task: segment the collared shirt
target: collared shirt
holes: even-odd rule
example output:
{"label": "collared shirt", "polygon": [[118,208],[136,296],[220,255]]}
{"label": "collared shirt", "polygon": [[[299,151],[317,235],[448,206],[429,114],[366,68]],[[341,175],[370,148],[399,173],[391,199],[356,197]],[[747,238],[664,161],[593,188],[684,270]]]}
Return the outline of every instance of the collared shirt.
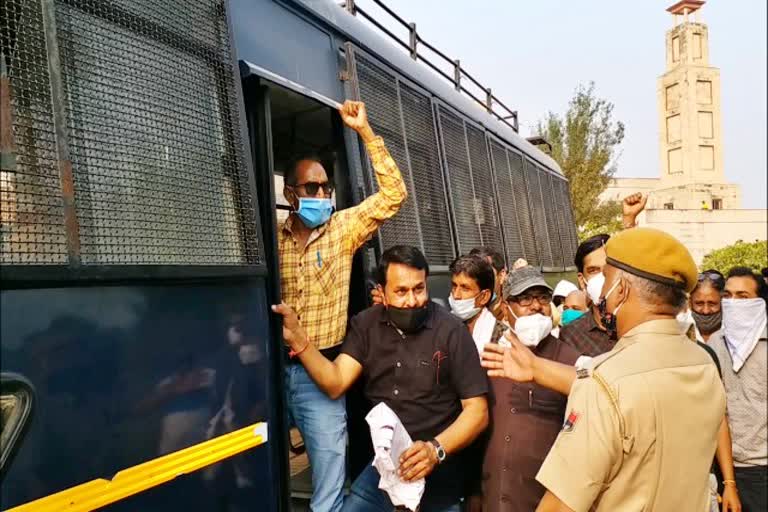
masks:
{"label": "collared shirt", "polygon": [[[422,329],[414,334],[401,334],[388,320],[385,307],[380,305],[374,306],[360,313],[351,320],[350,329],[340,351],[362,364],[366,396],[374,406],[383,401],[396,413],[413,440],[427,441],[438,435],[453,423],[462,411],[461,400],[485,395],[488,390],[487,376],[480,364],[480,359],[472,337],[464,324],[444,308],[430,301],[428,316]],[[450,455],[427,479],[427,492],[458,499],[464,494],[463,452]]]}
{"label": "collared shirt", "polygon": [[733,371],[732,357],[728,348],[722,329],[711,336],[708,344],[715,352],[720,360],[728,407],[728,419],[732,437],[734,465],[738,467],[763,466],[768,465],[768,413],[766,409],[766,401],[768,394],[768,344],[766,332],[764,332],[754,349],[738,372]]}
{"label": "collared shirt", "polygon": [[292,231],[293,222],[298,222],[292,214],[278,232],[278,246],[280,262],[282,300],[295,310],[311,341],[320,349],[329,348],[340,344],[346,331],[350,276],[354,253],[370,238],[383,222],[396,214],[407,195],[406,188],[397,165],[388,152],[381,137],[377,137],[366,145],[378,181],[379,191],[356,206],[334,213],[328,222],[312,231],[305,247],[301,249]]}
{"label": "collared shirt", "polygon": [[715,452],[719,429],[725,410],[725,394],[715,366],[707,354],[681,334],[676,319],[648,321],[634,328],[621,339],[612,351],[595,359],[592,371],[581,373],[571,389],[563,427],[536,479],[574,511],[699,511],[707,508],[709,471]]}
{"label": "collared shirt", "polygon": [[615,342],[611,340],[606,331],[600,328],[594,318],[591,308],[584,315],[565,326],[560,329],[559,338],[561,341],[570,345],[583,355],[594,357],[609,351],[614,347]]}
{"label": "collared shirt", "polygon": [[[544,487],[534,478],[555,440],[562,425],[567,399],[564,395],[532,383],[516,383],[506,378],[491,378],[491,423],[489,427],[489,441],[483,464],[483,510],[487,512],[529,512],[535,509],[545,491]],[[540,357],[572,366],[579,356],[575,349],[562,343],[550,335],[539,343],[533,352]]]}

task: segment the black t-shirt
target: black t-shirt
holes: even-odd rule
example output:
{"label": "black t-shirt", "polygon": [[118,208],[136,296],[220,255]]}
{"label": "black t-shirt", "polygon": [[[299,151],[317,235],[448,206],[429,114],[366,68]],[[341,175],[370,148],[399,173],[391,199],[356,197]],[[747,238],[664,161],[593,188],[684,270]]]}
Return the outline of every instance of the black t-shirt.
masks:
{"label": "black t-shirt", "polygon": [[[363,367],[366,397],[375,405],[383,401],[396,413],[413,440],[429,441],[452,424],[462,411],[461,400],[485,395],[488,391],[486,372],[482,369],[476,346],[466,326],[443,307],[430,302],[428,316],[422,329],[414,334],[401,334],[388,320],[385,307],[379,305],[365,310],[353,318],[341,351],[358,361]],[[463,454],[453,454],[433,472],[427,480],[427,492],[432,495],[446,498],[449,502],[463,495],[461,461]]]}

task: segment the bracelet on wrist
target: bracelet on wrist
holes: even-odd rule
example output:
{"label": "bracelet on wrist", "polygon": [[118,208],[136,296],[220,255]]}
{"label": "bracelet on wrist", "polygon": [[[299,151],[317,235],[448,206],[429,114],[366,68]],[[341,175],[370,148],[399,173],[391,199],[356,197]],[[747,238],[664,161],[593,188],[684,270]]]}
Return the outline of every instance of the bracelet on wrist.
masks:
{"label": "bracelet on wrist", "polygon": [[736,481],[732,479],[726,479],[722,481],[722,483],[724,486],[729,485],[736,486]]}
{"label": "bracelet on wrist", "polygon": [[289,351],[289,357],[292,358],[298,357],[300,355],[309,347],[310,343],[308,340],[303,347],[297,351],[293,350],[293,349]]}

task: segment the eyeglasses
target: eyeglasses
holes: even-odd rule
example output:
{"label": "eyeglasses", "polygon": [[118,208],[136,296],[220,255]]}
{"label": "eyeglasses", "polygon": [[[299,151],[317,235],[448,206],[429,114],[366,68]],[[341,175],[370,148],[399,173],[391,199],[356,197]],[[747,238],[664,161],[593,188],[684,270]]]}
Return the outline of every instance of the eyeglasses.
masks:
{"label": "eyeglasses", "polygon": [[309,182],[292,186],[290,187],[296,189],[303,188],[306,195],[311,196],[316,196],[321,188],[326,196],[330,196],[334,190],[334,186],[329,182],[319,183],[321,182]]}
{"label": "eyeglasses", "polygon": [[511,297],[510,300],[524,307],[531,306],[535,299],[540,305],[547,305],[551,303],[552,299],[552,295],[550,294],[530,295],[526,294],[515,297]]}

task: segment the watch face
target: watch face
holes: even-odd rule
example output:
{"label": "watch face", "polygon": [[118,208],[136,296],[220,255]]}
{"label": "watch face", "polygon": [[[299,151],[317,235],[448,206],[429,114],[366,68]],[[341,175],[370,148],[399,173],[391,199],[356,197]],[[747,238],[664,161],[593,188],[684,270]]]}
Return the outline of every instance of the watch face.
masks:
{"label": "watch face", "polygon": [[437,455],[439,460],[442,461],[445,459],[446,455],[446,454],[443,448],[441,446],[437,448]]}

